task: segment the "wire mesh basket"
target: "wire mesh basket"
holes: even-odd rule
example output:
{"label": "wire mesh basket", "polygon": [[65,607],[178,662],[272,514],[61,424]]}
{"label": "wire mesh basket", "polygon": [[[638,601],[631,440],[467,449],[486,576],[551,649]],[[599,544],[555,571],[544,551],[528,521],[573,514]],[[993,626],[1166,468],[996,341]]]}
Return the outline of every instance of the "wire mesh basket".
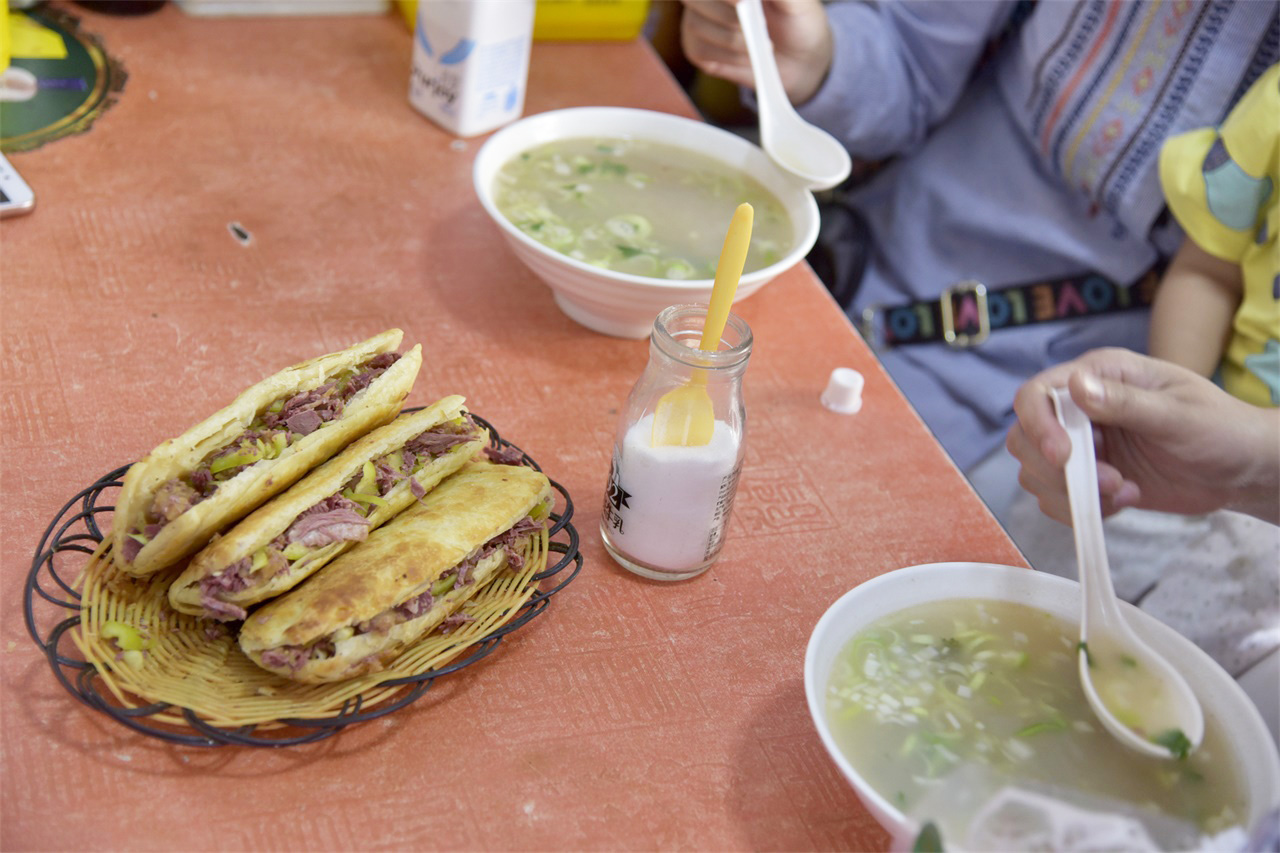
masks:
{"label": "wire mesh basket", "polygon": [[[361,683],[359,690],[349,690],[330,714],[280,717],[243,725],[227,724],[208,708],[196,709],[123,687],[109,666],[86,659],[82,620],[85,612],[84,583],[102,553],[113,508],[112,502],[129,464],[108,472],[68,500],[43,534],[34,556],[24,591],[25,618],[29,634],[45,654],[56,679],[78,700],[134,730],[166,741],[193,746],[228,745],[282,747],[322,740],[350,725],[382,717],[407,706],[423,696],[436,681],[477,663],[497,649],[504,638],[549,608],[553,597],[577,576],[582,567],[578,533],[571,522],[574,507],[568,492],[552,479],[551,485],[560,494],[547,531],[545,568],[508,579],[507,599],[494,599],[489,608],[501,610],[469,631],[430,639],[439,650],[420,670],[407,675],[391,672]],[[540,471],[536,462],[516,446],[500,437],[491,424],[473,413],[472,417],[489,431],[491,450]],[[229,667],[248,664],[233,642],[226,642]],[[282,695],[295,686],[280,678]],[[253,671],[260,678],[275,677]]]}

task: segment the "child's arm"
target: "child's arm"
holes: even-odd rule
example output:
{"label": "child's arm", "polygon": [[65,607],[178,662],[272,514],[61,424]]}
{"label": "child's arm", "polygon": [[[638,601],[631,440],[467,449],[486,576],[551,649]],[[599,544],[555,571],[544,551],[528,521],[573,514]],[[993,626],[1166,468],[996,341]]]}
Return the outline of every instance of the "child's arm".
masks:
{"label": "child's arm", "polygon": [[1231,333],[1233,319],[1242,299],[1243,283],[1240,265],[1209,254],[1188,237],[1184,242],[1162,279],[1157,291],[1152,308],[1149,342],[1150,355],[1185,367],[1207,377],[1212,376],[1221,360]]}

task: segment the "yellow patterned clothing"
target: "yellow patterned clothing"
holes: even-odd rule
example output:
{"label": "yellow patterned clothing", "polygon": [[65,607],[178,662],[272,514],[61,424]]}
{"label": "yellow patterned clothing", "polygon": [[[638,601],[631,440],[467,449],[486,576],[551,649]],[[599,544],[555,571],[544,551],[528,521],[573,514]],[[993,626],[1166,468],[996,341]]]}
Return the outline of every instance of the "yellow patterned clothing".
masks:
{"label": "yellow patterned clothing", "polygon": [[1244,297],[1233,319],[1233,329],[1221,366],[1222,384],[1228,392],[1255,405],[1280,406],[1280,222],[1280,64],[1273,66],[1256,81],[1218,128],[1204,128],[1174,136],[1165,143],[1160,156],[1160,177],[1169,207],[1190,238],[1209,254],[1241,265]]}

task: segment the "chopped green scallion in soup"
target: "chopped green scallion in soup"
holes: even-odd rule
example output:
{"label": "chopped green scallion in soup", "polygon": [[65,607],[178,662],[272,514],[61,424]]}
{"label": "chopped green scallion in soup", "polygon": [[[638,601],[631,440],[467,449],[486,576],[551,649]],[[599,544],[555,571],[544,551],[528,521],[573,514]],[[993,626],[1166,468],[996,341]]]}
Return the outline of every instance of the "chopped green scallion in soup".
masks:
{"label": "chopped green scallion in soup", "polygon": [[1189,751],[1190,743],[1185,734],[1177,727],[1178,717],[1164,680],[1127,654],[1124,645],[1107,644],[1105,640],[1079,646],[1086,658],[1091,680],[1098,697],[1114,718],[1139,736],[1165,747],[1175,756],[1185,755]]}
{"label": "chopped green scallion in soup", "polygon": [[1244,822],[1246,803],[1221,730],[1209,722],[1202,745],[1180,761],[1149,758],[1122,747],[1098,722],[1079,683],[1074,627],[1050,614],[1022,604],[992,600],[956,599],[911,607],[885,617],[854,637],[837,657],[828,687],[827,716],[841,750],[877,792],[906,812],[948,784],[948,774],[976,767],[1002,785],[1045,786],[1159,811],[1169,817],[1190,822],[1204,832],[1218,832]]}
{"label": "chopped green scallion in soup", "polygon": [[790,250],[794,238],[791,223],[780,202],[753,178],[698,153],[668,145],[634,140],[581,138],[554,142],[518,155],[502,167],[495,180],[494,197],[498,209],[523,232],[547,246],[577,260],[619,272],[668,279],[712,279],[730,219],[738,205],[746,201],[754,207],[753,235],[743,272],[753,272],[777,262]]}

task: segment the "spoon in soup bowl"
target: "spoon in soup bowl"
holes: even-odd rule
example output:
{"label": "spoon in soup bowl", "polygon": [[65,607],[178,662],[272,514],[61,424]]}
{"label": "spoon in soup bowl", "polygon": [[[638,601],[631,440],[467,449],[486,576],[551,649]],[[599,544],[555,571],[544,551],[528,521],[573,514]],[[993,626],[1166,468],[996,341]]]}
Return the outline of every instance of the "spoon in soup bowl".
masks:
{"label": "spoon in soup bowl", "polygon": [[801,180],[812,190],[829,189],[841,183],[851,172],[851,158],[844,146],[827,132],[811,124],[798,115],[787,96],[780,77],[760,0],[743,0],[735,5],[749,55],[755,82],[762,147],[778,166]]}
{"label": "spoon in soup bowl", "polygon": [[1180,672],[1139,638],[1121,613],[1112,582],[1105,545],[1091,421],[1072,399],[1067,388],[1055,388],[1051,393],[1058,418],[1070,438],[1071,448],[1065,471],[1078,563],[1082,602],[1078,670],[1087,700],[1106,729],[1129,748],[1156,758],[1183,758],[1203,740],[1204,716],[1199,702]]}

